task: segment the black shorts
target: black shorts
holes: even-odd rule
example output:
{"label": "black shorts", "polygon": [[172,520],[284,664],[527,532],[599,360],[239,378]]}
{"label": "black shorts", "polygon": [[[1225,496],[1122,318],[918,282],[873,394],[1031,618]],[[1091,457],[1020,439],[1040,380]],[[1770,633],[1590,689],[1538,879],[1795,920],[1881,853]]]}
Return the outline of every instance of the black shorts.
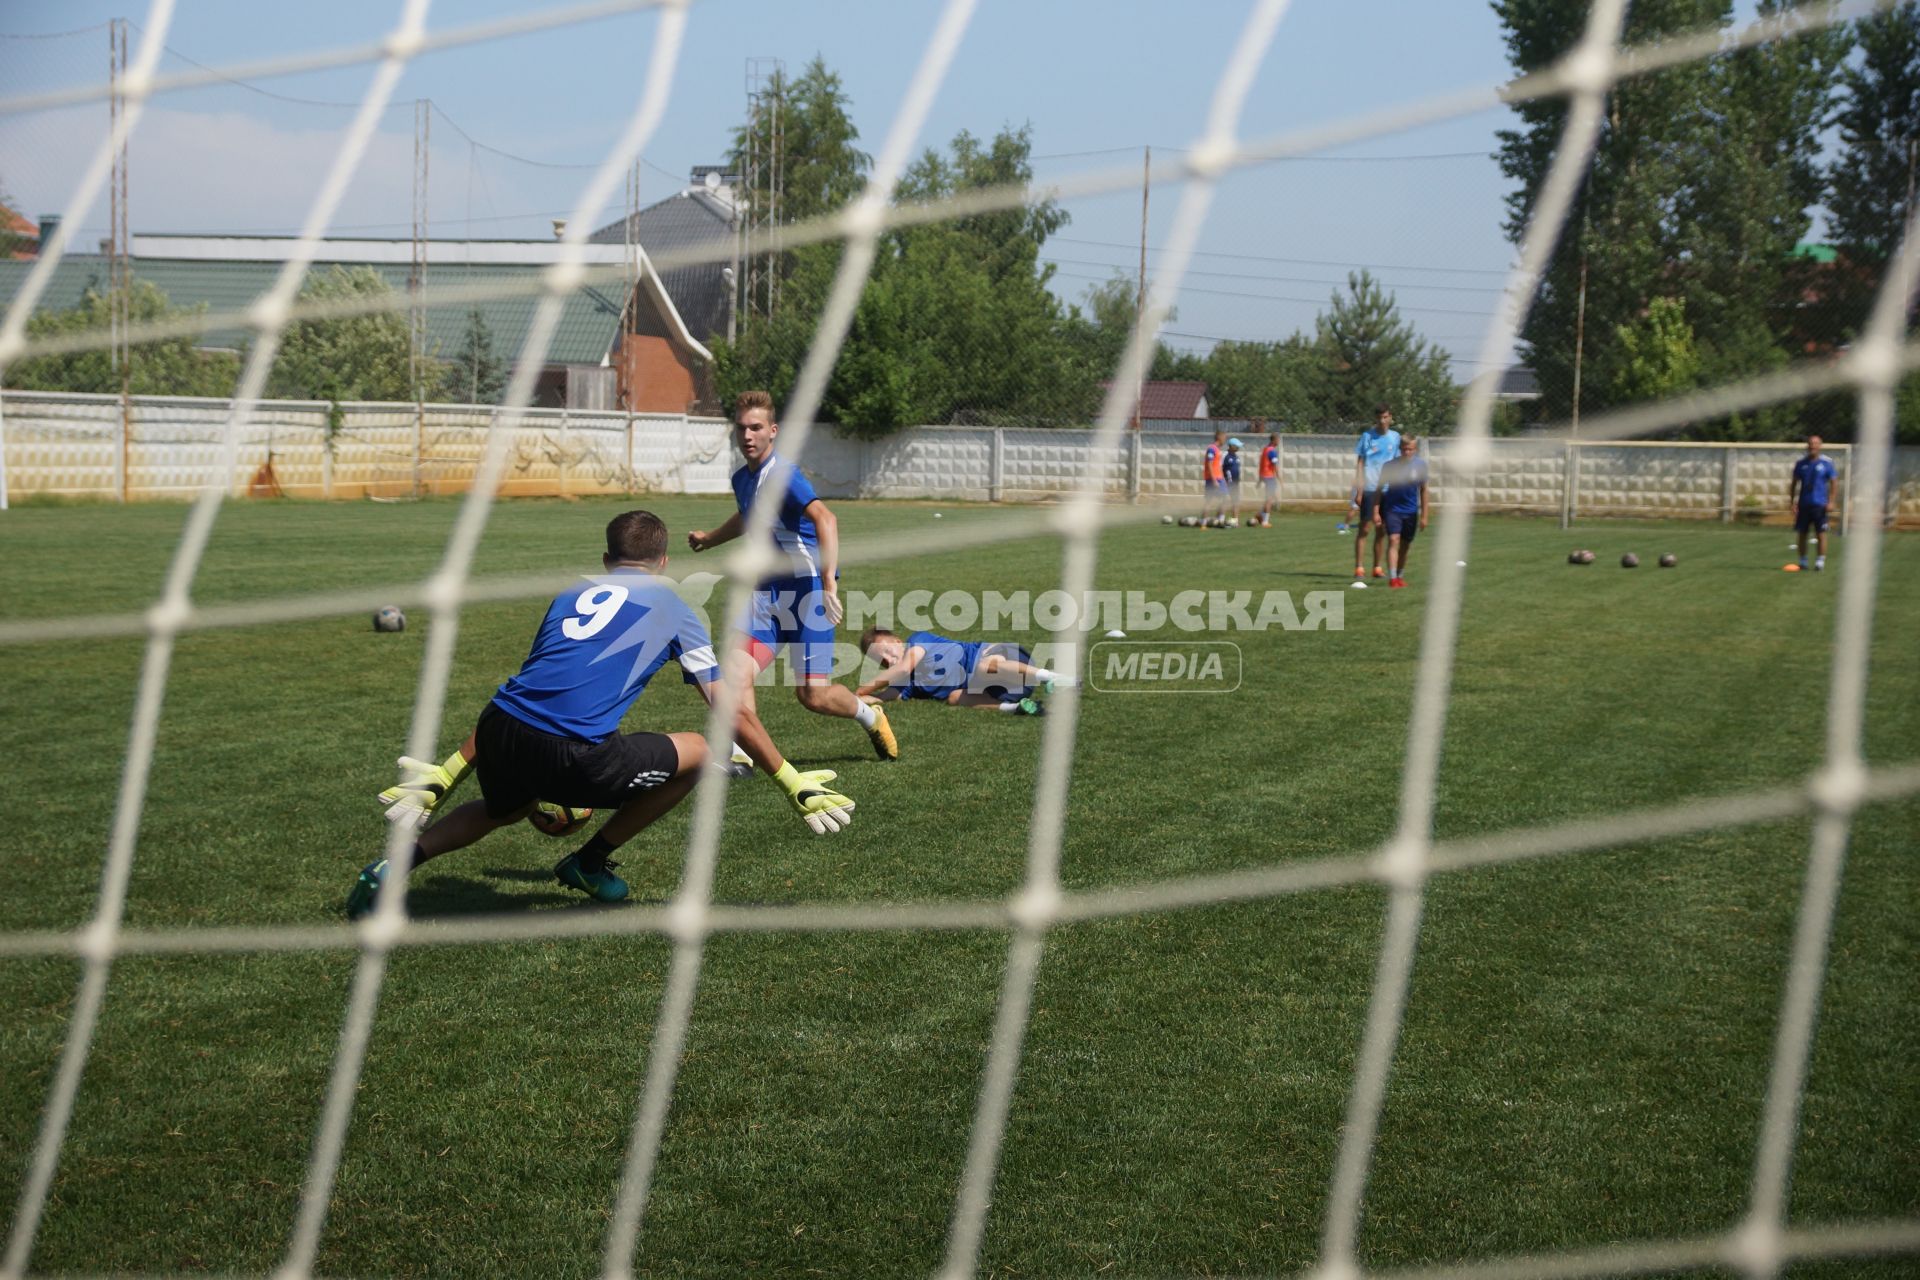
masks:
{"label": "black shorts", "polygon": [[1358,503],[1359,519],[1362,524],[1369,523],[1376,519],[1383,495],[1377,491],[1365,491],[1360,494]]}
{"label": "black shorts", "polygon": [[1795,524],[1796,532],[1804,533],[1810,531],[1825,533],[1828,528],[1828,506],[1803,503],[1797,504]]}
{"label": "black shorts", "polygon": [[598,743],[552,734],[533,727],[490,702],[478,721],[474,764],[488,816],[501,819],[538,800],[574,806],[612,809],[673,778],[679,767],[676,747],[668,735],[659,733],[613,734]]}
{"label": "black shorts", "polygon": [[1030,664],[1031,658],[1025,649],[1013,642],[991,642],[981,649],[973,678],[969,680],[970,691],[990,696],[1002,702],[1016,701],[1029,695],[1033,688],[1021,678],[1010,673],[987,673],[984,669],[984,660],[990,656]]}

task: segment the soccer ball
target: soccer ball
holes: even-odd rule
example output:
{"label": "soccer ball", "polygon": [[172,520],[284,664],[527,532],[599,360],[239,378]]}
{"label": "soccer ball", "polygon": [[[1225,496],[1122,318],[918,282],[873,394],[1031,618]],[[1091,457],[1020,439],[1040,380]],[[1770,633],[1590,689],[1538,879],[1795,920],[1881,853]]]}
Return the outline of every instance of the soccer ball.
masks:
{"label": "soccer ball", "polygon": [[1589,565],[1594,564],[1597,558],[1595,553],[1588,549],[1583,549],[1577,553],[1579,557],[1578,563],[1585,565]]}
{"label": "soccer ball", "polygon": [[547,835],[555,837],[563,837],[575,833],[590,821],[595,811],[590,808],[568,806],[550,802],[540,801],[526,820],[538,830]]}
{"label": "soccer ball", "polygon": [[1639,562],[1637,556],[1633,553],[1629,552],[1622,555],[1620,563],[1623,568],[1633,568],[1638,566]]}
{"label": "soccer ball", "polygon": [[373,615],[373,628],[376,632],[395,633],[403,631],[406,625],[406,620],[402,611],[397,606],[382,606]]}
{"label": "soccer ball", "polygon": [[1237,517],[1228,517],[1224,522],[1224,527],[1229,528],[1233,528],[1238,527],[1239,521]]}
{"label": "soccer ball", "polygon": [[1582,553],[1578,548],[1568,553],[1568,563],[1571,565],[1578,565],[1582,563]]}
{"label": "soccer ball", "polygon": [[1170,515],[1163,515],[1162,520],[1162,525],[1173,525],[1175,522],[1174,517]]}
{"label": "soccer ball", "polygon": [[1659,560],[1660,567],[1667,568],[1671,568],[1677,566],[1677,557],[1671,553],[1666,553],[1661,556]]}

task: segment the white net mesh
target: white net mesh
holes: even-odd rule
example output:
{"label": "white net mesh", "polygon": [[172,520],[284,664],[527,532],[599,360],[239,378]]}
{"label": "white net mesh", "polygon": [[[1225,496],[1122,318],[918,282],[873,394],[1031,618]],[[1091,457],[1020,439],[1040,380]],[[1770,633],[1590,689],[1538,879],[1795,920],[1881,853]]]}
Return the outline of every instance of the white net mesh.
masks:
{"label": "white net mesh", "polygon": [[[156,0],[142,22],[117,121],[68,201],[63,226],[76,225],[105,184],[113,155],[154,95],[204,84],[365,63],[376,70],[274,288],[243,311],[135,328],[133,341],[239,325],[254,336],[225,432],[229,455],[256,408],[279,337],[294,317],[350,313],[397,303],[296,304],[295,292],[408,62],[429,50],[517,36],[630,10],[659,9],[650,62],[627,129],[579,194],[562,242],[571,251],[538,284],[539,309],[440,565],[425,581],[216,606],[195,605],[190,593],[232,470],[229,457],[192,509],[158,603],[142,613],[0,623],[0,645],[82,636],[145,635],[146,652],[96,911],[77,931],[0,934],[0,957],[76,956],[85,970],[0,1268],[0,1275],[23,1276],[47,1205],[114,960],[135,954],[356,950],[360,956],[281,1276],[311,1274],[390,957],[395,948],[640,934],[669,938],[673,955],[604,1251],[603,1275],[629,1276],[681,1064],[707,940],[725,932],[999,929],[1010,938],[1001,989],[949,1226],[943,1275],[966,1276],[977,1268],[1047,933],[1062,924],[1367,883],[1388,890],[1389,909],[1325,1214],[1318,1274],[1332,1280],[1360,1274],[1356,1240],[1378,1123],[1405,1010],[1427,883],[1434,875],[1811,814],[1812,844],[1780,1011],[1746,1216],[1714,1235],[1458,1265],[1443,1273],[1471,1278],[1611,1275],[1718,1265],[1768,1277],[1796,1260],[1920,1251],[1920,1220],[1862,1221],[1806,1230],[1788,1228],[1785,1197],[1840,876],[1852,821],[1861,806],[1920,794],[1920,763],[1871,770],[1861,750],[1868,650],[1882,534],[1878,520],[1859,521],[1843,564],[1823,766],[1795,785],[1465,840],[1435,841],[1432,814],[1459,627],[1471,507],[1442,507],[1395,833],[1381,848],[1354,855],[1088,891],[1065,890],[1058,871],[1080,694],[1064,688],[1046,725],[1024,880],[1010,898],[938,903],[739,907],[712,901],[725,801],[724,781],[701,787],[679,892],[665,907],[420,923],[405,913],[404,833],[394,831],[395,886],[359,926],[127,929],[122,920],[173,645],[187,631],[353,613],[394,601],[426,604],[434,616],[406,750],[428,758],[437,741],[463,604],[544,595],[561,579],[472,579],[473,559],[565,295],[584,281],[619,277],[577,253],[649,143],[669,98],[689,17],[686,0],[614,0],[429,31],[426,0],[409,0],[382,41],[243,65],[155,74],[173,15],[172,0]],[[1481,344],[1483,368],[1510,350],[1595,146],[1605,93],[1621,79],[1847,20],[1886,5],[1811,5],[1729,33],[1716,30],[1640,48],[1619,45],[1627,0],[1598,0],[1574,52],[1545,72],[1264,140],[1239,139],[1240,108],[1288,10],[1287,0],[1257,0],[1221,72],[1203,131],[1169,168],[1185,185],[1144,311],[1110,387],[1091,448],[1111,452],[1127,425],[1153,343],[1191,261],[1219,178],[1235,170],[1523,100],[1565,96],[1572,109],[1497,317]],[[993,187],[927,207],[888,202],[975,9],[974,0],[947,0],[861,197],[836,215],[791,229],[788,245],[840,240],[847,250],[783,420],[784,448],[801,452],[884,228],[1022,205],[1033,192]],[[1889,475],[1894,383],[1920,360],[1903,331],[1920,266],[1920,240],[1911,227],[1880,290],[1869,329],[1842,362],[1803,367],[1588,421],[1588,434],[1620,439],[1723,413],[1845,388],[1860,398],[1853,486],[1877,494]],[[1134,517],[1104,509],[1095,469],[1059,508],[935,538],[897,538],[881,558],[1056,532],[1063,542],[1062,589],[1077,598],[1092,587],[1101,526]],[[0,369],[23,356],[104,345],[94,334],[28,343],[24,329],[67,242],[56,230],[0,326]],[[771,566],[768,534],[780,493],[766,492],[726,567],[735,600]],[[1492,384],[1479,380],[1462,407],[1451,466],[1467,477],[1486,459]],[[110,90],[95,85],[0,99],[0,114],[101,100]],[[1138,178],[1130,165],[1061,179],[1055,197],[1129,190]],[[706,733],[716,751],[727,744],[739,690],[718,697]],[[524,285],[440,286],[441,303],[496,296]]]}

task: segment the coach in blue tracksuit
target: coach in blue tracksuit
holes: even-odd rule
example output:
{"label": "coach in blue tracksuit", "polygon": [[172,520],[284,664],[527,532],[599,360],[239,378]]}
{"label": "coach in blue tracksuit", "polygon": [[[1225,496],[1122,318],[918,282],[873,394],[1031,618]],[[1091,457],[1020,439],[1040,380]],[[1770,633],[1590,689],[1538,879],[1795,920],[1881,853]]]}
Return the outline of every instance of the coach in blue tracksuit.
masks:
{"label": "coach in blue tracksuit", "polygon": [[1810,531],[1817,533],[1817,557],[1812,568],[1824,571],[1827,546],[1828,515],[1832,488],[1836,475],[1834,463],[1822,454],[1823,441],[1818,435],[1811,435],[1807,438],[1805,455],[1794,463],[1789,488],[1789,504],[1795,508],[1795,526],[1798,537],[1798,562],[1801,569],[1807,569],[1808,536]]}

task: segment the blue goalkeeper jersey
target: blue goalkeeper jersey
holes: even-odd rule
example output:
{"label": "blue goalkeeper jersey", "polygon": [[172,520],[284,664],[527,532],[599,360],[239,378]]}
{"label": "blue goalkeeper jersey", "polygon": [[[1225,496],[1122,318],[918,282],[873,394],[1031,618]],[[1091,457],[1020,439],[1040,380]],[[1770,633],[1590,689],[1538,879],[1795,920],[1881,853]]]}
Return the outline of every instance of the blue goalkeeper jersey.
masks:
{"label": "blue goalkeeper jersey", "polygon": [[927,631],[916,631],[907,638],[907,649],[922,648],[925,654],[910,672],[908,680],[901,690],[901,697],[944,700],[957,691],[965,689],[984,643],[958,641]]}
{"label": "blue goalkeeper jersey", "polygon": [[709,683],[719,675],[716,658],[705,626],[664,577],[633,571],[589,577],[584,587],[562,593],[550,604],[521,670],[498,688],[492,702],[524,723],[548,733],[597,743],[617,731],[623,716],[651,679],[669,660],[678,660],[687,683]]}
{"label": "blue goalkeeper jersey", "polygon": [[816,526],[805,510],[818,496],[804,471],[773,454],[758,470],[743,465],[733,473],[730,482],[742,520],[750,516],[752,505],[760,486],[773,476],[776,468],[785,469],[790,476],[773,528],[773,536],[777,547],[790,558],[792,575],[816,578],[821,570]]}

